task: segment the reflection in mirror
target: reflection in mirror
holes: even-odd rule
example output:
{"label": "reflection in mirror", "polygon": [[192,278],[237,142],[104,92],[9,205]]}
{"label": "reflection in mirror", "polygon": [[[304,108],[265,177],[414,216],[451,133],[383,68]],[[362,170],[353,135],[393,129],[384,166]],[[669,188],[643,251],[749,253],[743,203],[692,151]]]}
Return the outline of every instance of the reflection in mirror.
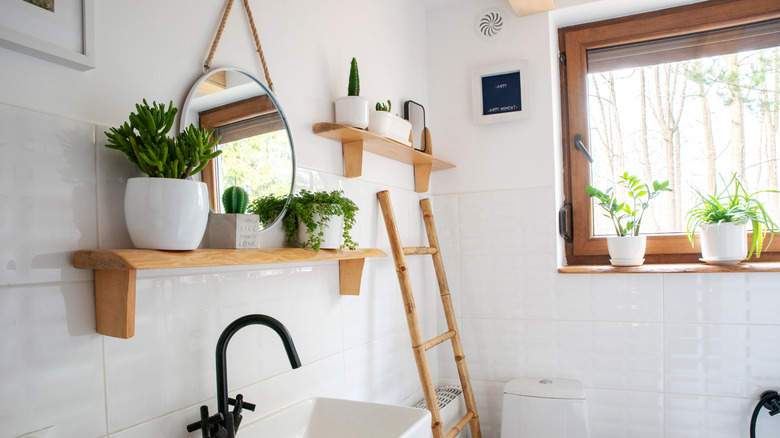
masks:
{"label": "reflection in mirror", "polygon": [[246,72],[231,68],[221,68],[208,73],[197,81],[190,91],[184,106],[181,126],[199,125],[209,130],[214,129],[221,138],[218,146],[224,152],[202,172],[202,179],[208,185],[211,207],[217,212],[222,212],[221,193],[225,188],[236,185],[243,188],[248,192],[250,200],[269,195],[285,198],[290,196],[294,185],[295,166],[292,139],[285,117],[274,97],[261,82]]}

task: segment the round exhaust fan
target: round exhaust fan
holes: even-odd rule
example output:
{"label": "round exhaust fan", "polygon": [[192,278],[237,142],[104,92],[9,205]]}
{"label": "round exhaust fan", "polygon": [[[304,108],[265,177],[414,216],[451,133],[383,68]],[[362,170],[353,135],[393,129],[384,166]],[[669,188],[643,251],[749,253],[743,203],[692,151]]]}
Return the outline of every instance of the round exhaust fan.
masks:
{"label": "round exhaust fan", "polygon": [[478,36],[482,39],[488,41],[496,39],[502,34],[506,24],[505,14],[501,9],[495,8],[490,8],[481,12],[475,23],[475,30]]}

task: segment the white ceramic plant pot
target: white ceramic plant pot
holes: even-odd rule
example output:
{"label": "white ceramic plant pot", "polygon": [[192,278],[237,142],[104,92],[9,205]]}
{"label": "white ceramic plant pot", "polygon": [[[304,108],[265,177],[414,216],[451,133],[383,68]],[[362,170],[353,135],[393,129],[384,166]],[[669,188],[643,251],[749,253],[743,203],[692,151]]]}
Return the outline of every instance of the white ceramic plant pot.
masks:
{"label": "white ceramic plant pot", "polygon": [[335,100],[335,123],[341,124],[361,129],[365,129],[369,124],[369,102],[366,98],[358,96],[344,96]]}
{"label": "white ceramic plant pot", "polygon": [[411,123],[387,111],[382,111],[370,110],[368,130],[380,136],[386,137],[411,146],[409,142],[409,138],[412,128]]}
{"label": "white ceramic plant pot", "polygon": [[[343,240],[343,236],[344,220],[343,216],[332,216],[326,225],[323,231],[323,241],[319,249],[337,249],[341,247]],[[297,237],[300,244],[310,239],[305,224],[299,223],[298,233]],[[319,221],[320,216],[316,214],[312,216],[316,222]],[[320,230],[319,227],[314,230],[313,234],[318,234]]]}
{"label": "white ceramic plant pot", "polygon": [[198,247],[204,235],[209,214],[208,192],[205,182],[165,178],[140,177],[142,178],[130,178],[127,183],[124,204],[126,224],[132,241],[136,248],[171,250],[192,250]]}
{"label": "white ceramic plant pot", "polygon": [[734,264],[745,259],[747,255],[747,239],[746,224],[741,224],[729,222],[709,224],[699,225],[702,260],[708,263],[717,264]]}
{"label": "white ceramic plant pot", "polygon": [[638,236],[611,236],[607,238],[608,249],[610,256],[610,261],[613,266],[639,266],[643,264],[646,245],[646,235]]}

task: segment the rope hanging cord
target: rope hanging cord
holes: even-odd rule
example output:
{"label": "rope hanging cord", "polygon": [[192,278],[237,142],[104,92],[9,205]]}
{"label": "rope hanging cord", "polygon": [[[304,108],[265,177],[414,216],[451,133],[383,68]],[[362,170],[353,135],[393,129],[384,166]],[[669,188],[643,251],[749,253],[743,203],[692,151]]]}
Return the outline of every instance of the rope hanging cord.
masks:
{"label": "rope hanging cord", "polygon": [[[275,91],[270,75],[268,67],[264,56],[258,34],[251,11],[248,0],[243,0],[243,3],[251,29],[257,52],[261,62],[266,80],[271,91]],[[203,67],[205,72],[211,68],[212,61],[226,24],[233,5],[233,0],[227,0],[221,21],[208,55]]]}

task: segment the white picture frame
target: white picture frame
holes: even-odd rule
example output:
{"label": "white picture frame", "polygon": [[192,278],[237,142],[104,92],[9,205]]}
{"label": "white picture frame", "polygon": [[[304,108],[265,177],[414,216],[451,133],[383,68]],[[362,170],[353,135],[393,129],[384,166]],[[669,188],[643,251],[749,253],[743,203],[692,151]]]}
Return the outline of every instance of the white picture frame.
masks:
{"label": "white picture frame", "polygon": [[80,71],[86,71],[94,68],[94,0],[55,0],[54,12],[45,9],[22,0],[0,1],[0,47],[8,49]]}
{"label": "white picture frame", "polygon": [[530,118],[531,114],[530,99],[530,85],[529,64],[527,60],[518,60],[510,62],[474,68],[471,73],[472,81],[472,107],[473,123],[478,124],[484,124],[526,119]]}

